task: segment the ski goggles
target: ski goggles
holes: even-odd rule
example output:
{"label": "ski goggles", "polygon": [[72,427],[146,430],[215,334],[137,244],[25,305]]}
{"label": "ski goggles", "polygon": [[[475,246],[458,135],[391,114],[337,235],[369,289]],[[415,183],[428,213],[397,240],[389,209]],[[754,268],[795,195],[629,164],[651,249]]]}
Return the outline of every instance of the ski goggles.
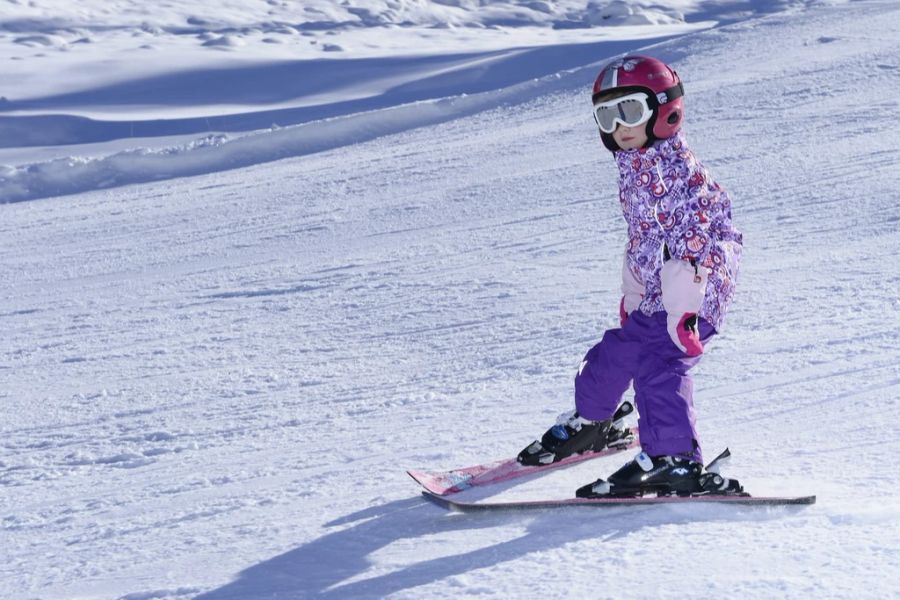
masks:
{"label": "ski goggles", "polygon": [[652,116],[653,112],[649,105],[647,93],[637,92],[610,100],[594,104],[594,117],[601,131],[611,135],[615,130],[618,124],[633,127],[647,122]]}

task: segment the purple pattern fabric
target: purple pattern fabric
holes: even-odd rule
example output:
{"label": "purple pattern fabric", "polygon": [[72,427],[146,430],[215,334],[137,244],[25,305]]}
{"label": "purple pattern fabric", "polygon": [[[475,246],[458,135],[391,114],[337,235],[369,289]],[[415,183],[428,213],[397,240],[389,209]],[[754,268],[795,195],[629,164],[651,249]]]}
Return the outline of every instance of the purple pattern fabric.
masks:
{"label": "purple pattern fabric", "polygon": [[645,295],[638,309],[648,316],[664,310],[661,297],[660,280],[663,246],[667,246],[672,258],[695,261],[711,270],[703,306],[699,314],[717,330],[721,327],[726,311],[733,297],[742,252],[742,235],[732,224],[730,199],[726,191],[717,184],[687,146],[680,131],[673,137],[658,141],[649,148],[617,151],[615,156],[619,171],[620,203],[628,226],[627,263],[632,272],[645,285]]}

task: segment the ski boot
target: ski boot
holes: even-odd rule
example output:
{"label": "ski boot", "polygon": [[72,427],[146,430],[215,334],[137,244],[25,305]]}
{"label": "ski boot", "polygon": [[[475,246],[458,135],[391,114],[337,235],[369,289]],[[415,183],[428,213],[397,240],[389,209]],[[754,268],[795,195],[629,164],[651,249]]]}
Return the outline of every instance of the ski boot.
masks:
{"label": "ski boot", "polygon": [[574,411],[560,415],[556,424],[547,431],[539,441],[535,441],[519,453],[517,459],[520,464],[531,466],[538,466],[551,464],[577,453],[589,451],[599,451],[609,448],[625,448],[634,440],[634,433],[624,426],[623,419],[634,411],[633,405],[626,401],[621,404],[611,419],[604,421],[590,421],[581,417]]}
{"label": "ski boot", "polygon": [[607,480],[601,479],[580,488],[576,492],[576,498],[612,498],[635,497],[650,493],[659,496],[743,495],[747,495],[737,480],[725,478],[718,473],[718,468],[731,455],[727,449],[712,462],[705,471],[702,464],[686,457],[676,456],[665,456],[651,457],[643,452],[610,476]]}

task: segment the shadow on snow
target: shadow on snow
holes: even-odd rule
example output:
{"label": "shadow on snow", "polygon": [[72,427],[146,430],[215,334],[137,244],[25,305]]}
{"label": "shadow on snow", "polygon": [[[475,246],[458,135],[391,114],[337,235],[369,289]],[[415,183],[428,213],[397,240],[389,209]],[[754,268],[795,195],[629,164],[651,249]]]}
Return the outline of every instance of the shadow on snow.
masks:
{"label": "shadow on snow", "polygon": [[[423,499],[405,499],[365,510],[331,522],[326,526],[334,528],[350,525],[243,571],[235,581],[198,597],[203,600],[225,600],[251,597],[258,598],[310,597],[333,598],[381,598],[393,593],[425,585],[476,569],[487,568],[578,541],[594,539],[599,543],[625,538],[644,529],[683,523],[772,519],[782,516],[791,509],[743,509],[731,506],[677,507],[604,508],[597,511],[576,507],[530,513],[528,517],[516,512],[464,515],[446,512]],[[527,532],[514,539],[462,552],[424,560],[381,575],[350,581],[364,574],[370,567],[368,556],[400,540],[469,531],[475,535],[478,531],[507,526],[513,520],[526,522]],[[602,560],[602,555],[598,553],[595,560]]]}

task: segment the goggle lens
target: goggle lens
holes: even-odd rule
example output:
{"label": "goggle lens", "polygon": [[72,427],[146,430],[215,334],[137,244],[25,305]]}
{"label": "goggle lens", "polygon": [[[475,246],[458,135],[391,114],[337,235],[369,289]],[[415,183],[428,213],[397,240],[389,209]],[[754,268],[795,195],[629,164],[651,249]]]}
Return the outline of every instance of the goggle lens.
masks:
{"label": "goggle lens", "polygon": [[617,126],[617,122],[630,127],[642,124],[650,119],[652,112],[647,103],[646,94],[633,94],[595,105],[595,118],[601,130],[605,133],[613,133]]}

